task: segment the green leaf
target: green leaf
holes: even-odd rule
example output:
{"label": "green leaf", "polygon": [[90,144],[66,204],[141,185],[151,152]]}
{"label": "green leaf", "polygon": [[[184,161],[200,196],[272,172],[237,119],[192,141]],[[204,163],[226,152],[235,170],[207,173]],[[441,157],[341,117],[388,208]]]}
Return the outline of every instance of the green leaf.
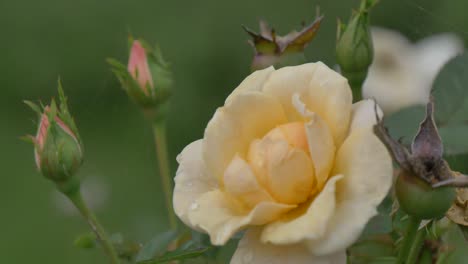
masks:
{"label": "green leaf", "polygon": [[419,129],[419,125],[425,116],[425,108],[422,106],[413,106],[411,107],[405,108],[389,116],[384,119],[385,125],[389,129],[390,135],[394,138],[401,138],[405,144],[409,144],[413,139]]}
{"label": "green leaf", "polygon": [[[468,103],[466,99],[468,96],[468,53],[463,54],[458,56],[449,61],[441,70],[435,80],[433,86],[433,97],[434,95],[436,106],[435,117],[437,124],[444,124],[455,121],[454,117],[460,116],[460,110],[468,108],[463,106]],[[465,111],[463,119],[467,119]]]}
{"label": "green leaf", "polygon": [[439,262],[442,264],[465,264],[468,257],[468,251],[466,250],[468,247],[468,243],[465,239],[461,230],[456,224],[452,224],[449,230],[445,234],[442,238],[442,242],[445,244],[445,249],[440,249],[440,251],[444,256],[442,261]]}
{"label": "green leaf", "polygon": [[[356,243],[350,248],[348,250],[351,261],[351,263],[372,263],[379,259],[385,259],[389,257],[393,257],[395,252],[394,246],[394,242],[390,236],[391,235],[377,235],[375,236],[369,237]],[[380,263],[379,261],[374,263]]]}
{"label": "green leaf", "polygon": [[457,155],[465,153],[468,153],[468,124],[448,124],[448,125],[440,128],[439,133],[443,141],[444,147],[444,155]]}
{"label": "green leaf", "polygon": [[136,264],[157,264],[170,262],[170,261],[191,259],[199,257],[205,254],[209,250],[215,248],[211,246],[203,247],[195,247],[190,240],[189,242],[183,245],[178,249],[174,251],[167,252],[161,256],[150,260],[140,261]]}
{"label": "green leaf", "polygon": [[389,234],[392,230],[392,221],[391,214],[394,201],[393,200],[391,195],[388,195],[381,203],[378,208],[378,214],[370,219],[361,235],[361,239],[364,239],[370,236],[382,234]]}
{"label": "green leaf", "polygon": [[136,257],[136,262],[138,262],[151,259],[154,257],[163,253],[167,250],[168,245],[177,238],[178,234],[176,231],[170,230],[158,235],[152,239],[146,244],[145,244]]}

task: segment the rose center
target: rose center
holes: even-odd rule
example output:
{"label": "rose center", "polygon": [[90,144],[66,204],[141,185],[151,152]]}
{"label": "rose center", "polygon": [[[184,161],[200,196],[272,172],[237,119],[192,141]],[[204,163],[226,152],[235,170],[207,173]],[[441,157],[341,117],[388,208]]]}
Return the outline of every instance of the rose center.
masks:
{"label": "rose center", "polygon": [[264,186],[277,201],[288,204],[297,204],[306,201],[312,193],[316,181],[315,177],[313,164],[310,155],[304,123],[300,122],[292,122],[277,127],[268,132],[262,139],[258,139],[253,141],[250,146],[248,156],[248,160],[256,175],[260,184]]}

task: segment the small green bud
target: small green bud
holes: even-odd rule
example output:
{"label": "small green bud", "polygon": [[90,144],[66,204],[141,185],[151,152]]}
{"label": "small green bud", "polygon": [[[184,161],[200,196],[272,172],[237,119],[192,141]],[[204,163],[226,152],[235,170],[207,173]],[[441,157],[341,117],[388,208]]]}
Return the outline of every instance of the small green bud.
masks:
{"label": "small green bud", "polygon": [[61,191],[68,191],[65,189],[75,188],[77,180],[74,176],[81,165],[83,161],[83,150],[80,138],[75,124],[73,119],[68,111],[67,103],[60,84],[59,85],[59,92],[60,106],[58,107],[54,100],[42,109],[30,102],[27,103],[39,113],[39,126],[36,136],[30,136],[35,146],[34,150],[36,165],[42,175],[56,183]]}
{"label": "small green bud", "polygon": [[252,71],[260,70],[272,66],[279,68],[286,66],[290,66],[302,64],[306,62],[304,51],[305,48],[316,35],[323,17],[319,15],[309,26],[305,27],[299,31],[293,31],[284,36],[278,36],[274,29],[270,28],[265,21],[260,21],[260,33],[255,32],[246,27],[243,29],[254,39],[249,42],[254,48],[255,52],[251,67]]}
{"label": "small green bud", "polygon": [[351,17],[349,23],[346,25],[338,21],[336,52],[337,61],[341,69],[343,75],[348,79],[353,89],[360,89],[367,75],[368,69],[373,60],[373,45],[370,30],[370,25],[369,10],[378,2],[374,0],[362,0],[360,10],[354,13]]}
{"label": "small green bud", "polygon": [[412,174],[410,171],[402,170],[396,181],[395,190],[397,198],[402,209],[409,215],[422,219],[431,219],[443,217],[453,203],[456,196],[455,189],[451,187],[444,187],[434,188],[426,182]]}
{"label": "small green bud", "polygon": [[166,102],[170,96],[173,83],[172,73],[169,68],[169,64],[165,62],[159,49],[153,49],[142,40],[135,40],[130,37],[130,43],[131,47],[128,64],[127,66],[113,59],[107,59],[113,71],[119,80],[122,86],[132,100],[136,102],[146,112],[153,112]]}

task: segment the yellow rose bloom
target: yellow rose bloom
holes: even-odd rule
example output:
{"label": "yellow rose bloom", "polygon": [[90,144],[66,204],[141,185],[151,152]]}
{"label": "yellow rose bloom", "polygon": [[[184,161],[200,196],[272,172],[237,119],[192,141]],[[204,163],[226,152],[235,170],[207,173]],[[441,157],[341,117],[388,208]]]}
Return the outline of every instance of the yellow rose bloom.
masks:
{"label": "yellow rose bloom", "polygon": [[272,67],[252,73],[228,97],[223,107],[219,107],[205,130],[204,138],[189,144],[178,157],[179,167],[176,174],[173,200],[175,212],[184,223],[194,229],[208,234],[213,245],[223,245],[238,231],[247,229],[230,264],[315,263],[346,263],[345,249],[356,240],[370,218],[377,214],[376,208],[386,195],[392,183],[392,161],[385,147],[373,133],[373,126],[376,122],[374,101],[366,100],[353,104],[351,90],[346,79],[322,63],[318,62],[283,68],[276,70]]}

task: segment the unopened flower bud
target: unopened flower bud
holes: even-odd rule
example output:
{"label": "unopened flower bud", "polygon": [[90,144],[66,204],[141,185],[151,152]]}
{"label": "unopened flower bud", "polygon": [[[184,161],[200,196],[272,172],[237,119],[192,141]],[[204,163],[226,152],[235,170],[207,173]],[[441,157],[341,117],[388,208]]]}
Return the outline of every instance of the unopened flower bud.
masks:
{"label": "unopened flower bud", "polygon": [[[357,89],[361,90],[361,87],[367,75],[368,69],[372,62],[373,58],[373,46],[370,31],[369,9],[377,2],[374,0],[362,0],[360,10],[356,12],[352,15],[348,24],[346,25],[338,21],[338,26],[336,52],[337,61],[343,74],[349,81],[353,91]],[[358,96],[357,101],[361,96],[355,93],[354,95]]]}
{"label": "unopened flower bud", "polygon": [[270,28],[265,21],[260,21],[260,33],[255,32],[246,27],[243,29],[254,39],[249,43],[254,47],[255,53],[251,68],[252,71],[260,70],[272,66],[279,68],[286,66],[292,66],[302,64],[306,62],[304,51],[305,48],[316,35],[323,17],[318,16],[314,22],[299,31],[293,31],[284,36],[278,36],[274,29]]}
{"label": "unopened flower bud", "polygon": [[[35,148],[34,150],[36,165],[39,171],[47,178],[55,182],[60,188],[71,188],[70,184],[76,182],[74,175],[81,165],[83,160],[83,154],[82,145],[73,119],[69,113],[66,103],[66,99],[59,85],[60,104],[59,108],[53,99],[51,105],[46,106],[41,110],[38,106],[30,102],[26,103],[38,112],[40,121],[36,136],[30,136],[31,140],[34,144]],[[62,192],[67,190],[61,189]]]}
{"label": "unopened flower bud", "polygon": [[137,40],[135,40],[131,48],[129,61],[128,66],[128,70],[133,78],[139,85],[145,94],[149,94],[150,91],[154,86],[152,77],[148,63],[148,58],[147,60],[146,52],[141,43]]}
{"label": "unopened flower bud", "polygon": [[160,109],[162,104],[166,103],[171,93],[171,88],[173,83],[172,74],[167,63],[164,60],[159,49],[153,49],[142,40],[136,40],[130,39],[131,45],[129,58],[127,66],[113,59],[107,59],[113,71],[119,80],[124,89],[131,98],[147,113],[153,113]]}

